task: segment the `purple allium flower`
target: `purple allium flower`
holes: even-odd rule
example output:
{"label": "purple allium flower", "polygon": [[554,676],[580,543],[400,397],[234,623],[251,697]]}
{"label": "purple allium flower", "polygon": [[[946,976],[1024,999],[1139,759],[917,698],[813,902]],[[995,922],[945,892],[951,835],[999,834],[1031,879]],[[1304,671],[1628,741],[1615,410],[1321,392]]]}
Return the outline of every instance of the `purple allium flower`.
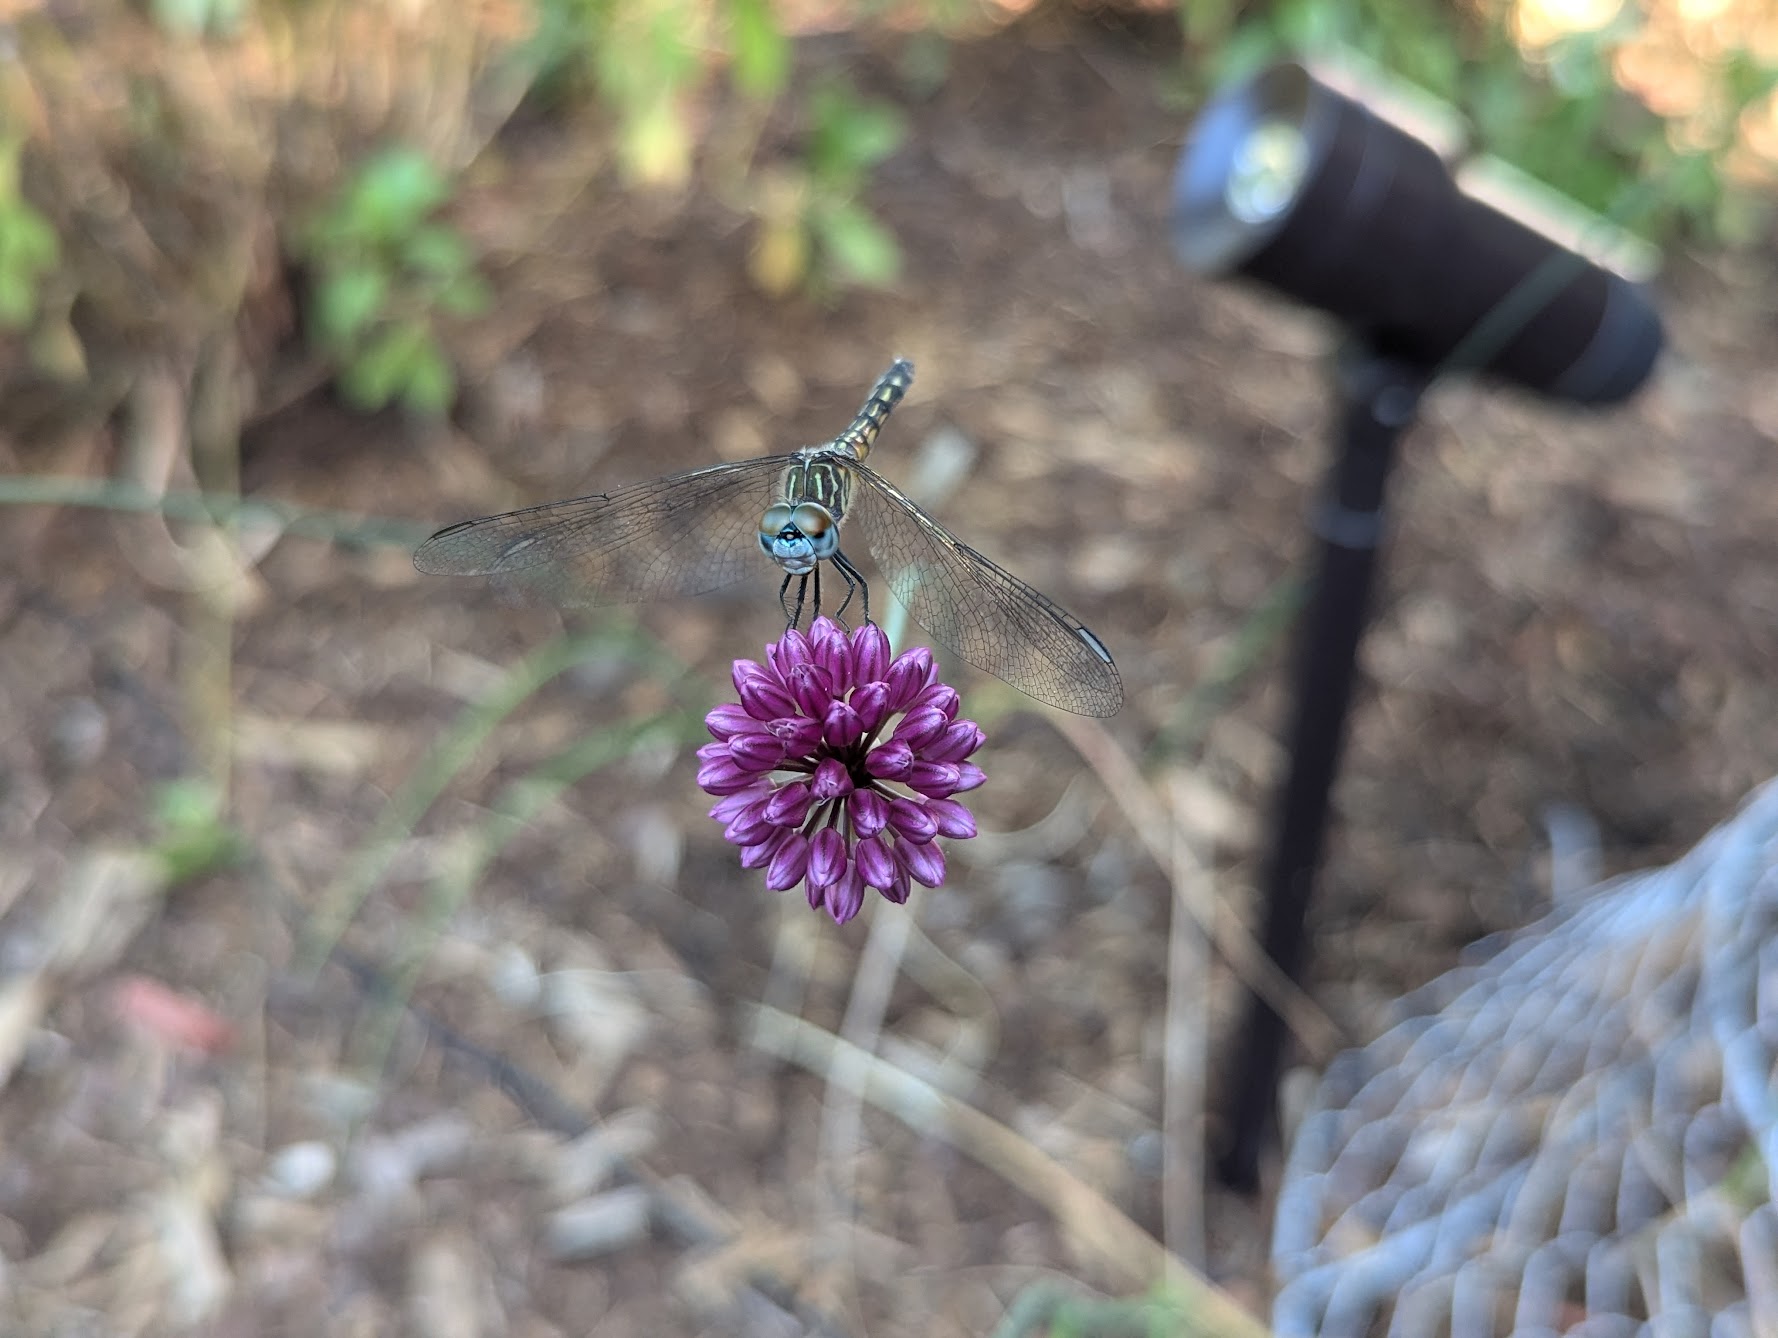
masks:
{"label": "purple allium flower", "polygon": [[699,749],[699,785],[719,799],[709,814],[725,825],[724,836],[740,848],[743,868],[764,868],[767,888],[783,891],[804,883],[809,903],[843,923],[859,913],[868,886],[897,904],[907,900],[912,881],[936,888],[945,875],[945,859],[934,838],[966,839],[977,834],[973,815],[951,796],[981,786],[985,774],[967,759],[985,739],[975,722],[957,718],[959,694],[938,680],[931,651],[916,647],[891,661],[887,635],[870,623],[848,633],[830,618],[817,617],[807,635],[793,628],[767,649],[766,664],[736,659],[732,677],[740,702],[718,706],[705,719],[714,742]]}

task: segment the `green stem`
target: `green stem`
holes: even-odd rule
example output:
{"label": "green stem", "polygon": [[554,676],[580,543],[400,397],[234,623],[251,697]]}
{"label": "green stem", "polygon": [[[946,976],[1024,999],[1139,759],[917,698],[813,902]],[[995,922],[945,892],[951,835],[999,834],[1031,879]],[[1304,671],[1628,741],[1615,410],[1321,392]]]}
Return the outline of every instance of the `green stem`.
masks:
{"label": "green stem", "polygon": [[392,544],[410,547],[429,536],[435,525],[310,508],[276,499],[232,496],[213,492],[151,492],[133,483],[47,476],[0,477],[0,506],[47,505],[74,506],[141,513],[160,513],[174,520],[222,523],[245,527],[268,525],[295,536],[359,545]]}

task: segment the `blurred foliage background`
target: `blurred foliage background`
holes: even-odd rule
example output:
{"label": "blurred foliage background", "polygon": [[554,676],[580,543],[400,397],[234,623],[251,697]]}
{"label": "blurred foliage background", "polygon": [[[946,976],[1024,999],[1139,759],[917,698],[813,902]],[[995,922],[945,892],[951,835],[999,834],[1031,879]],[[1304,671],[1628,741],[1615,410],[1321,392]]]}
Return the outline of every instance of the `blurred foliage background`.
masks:
{"label": "blurred foliage background", "polygon": [[[58,442],[105,438],[117,458],[71,452],[78,470],[109,473],[139,490],[106,501],[163,513],[218,540],[180,545],[178,660],[187,781],[164,787],[152,809],[157,886],[251,859],[255,842],[232,831],[230,732],[248,733],[230,682],[235,612],[247,604],[254,559],[304,518],[286,507],[263,541],[238,495],[242,430],[330,385],[350,411],[475,420],[458,393],[479,350],[499,341],[501,267],[577,197],[623,193],[669,215],[694,196],[715,201],[746,237],[747,280],[765,301],[822,313],[859,288],[893,288],[903,268],[903,242],[871,205],[879,174],[908,140],[910,108],[947,84],[958,45],[1066,9],[1166,51],[1179,123],[1217,83],[1279,56],[1358,56],[1449,103],[1469,125],[1469,151],[1495,154],[1666,249],[1770,246],[1778,138],[1778,9],[1767,0],[1488,0],[1449,5],[1400,0],[1179,0],[1178,5],[1047,0],[0,0],[0,432],[23,470],[65,471]],[[445,733],[405,786],[375,790],[383,811],[321,908],[329,934],[350,918],[405,834],[503,715],[575,659],[565,642],[545,650]],[[498,850],[563,786],[631,749],[695,735],[696,709],[667,694],[623,731],[592,736],[510,786],[426,907],[436,932]],[[504,201],[501,219],[473,216],[474,193],[499,186],[507,154],[542,125],[570,149],[545,198]],[[853,79],[827,39],[865,30],[892,56],[897,97]],[[1150,486],[1151,526],[1176,530],[1175,500]],[[675,675],[630,644],[624,654],[670,686]],[[381,533],[408,579],[405,534]],[[327,827],[313,844],[332,858],[346,839]],[[339,538],[351,525],[325,517],[307,532]],[[12,502],[84,500],[16,489]],[[402,940],[415,964],[434,940]],[[1035,115],[1068,115],[1068,107],[1036,100]]]}
{"label": "blurred foliage background", "polygon": [[[599,188],[681,193],[698,183],[750,221],[753,282],[779,297],[895,281],[898,243],[863,201],[870,176],[906,133],[895,109],[860,94],[835,70],[797,72],[796,39],[827,30],[875,24],[902,33],[902,75],[913,90],[945,79],[947,43],[1019,20],[1030,0],[837,4],[803,0],[490,0],[467,4],[373,0],[109,0],[15,4],[0,22],[10,54],[0,74],[0,315],[13,391],[11,413],[101,419],[118,406],[142,357],[177,369],[195,420],[224,435],[269,391],[256,375],[293,350],[358,406],[440,414],[453,403],[452,334],[489,305],[474,253],[449,220],[453,196],[516,117],[570,120],[604,145]],[[1497,155],[1651,239],[1748,244],[1768,226],[1761,202],[1778,158],[1778,11],[1762,0],[1483,0],[1449,7],[1405,0],[1181,0],[1176,10],[1137,4],[1109,10],[1179,44],[1183,99],[1280,55],[1354,51],[1454,106],[1473,129],[1473,148]]]}

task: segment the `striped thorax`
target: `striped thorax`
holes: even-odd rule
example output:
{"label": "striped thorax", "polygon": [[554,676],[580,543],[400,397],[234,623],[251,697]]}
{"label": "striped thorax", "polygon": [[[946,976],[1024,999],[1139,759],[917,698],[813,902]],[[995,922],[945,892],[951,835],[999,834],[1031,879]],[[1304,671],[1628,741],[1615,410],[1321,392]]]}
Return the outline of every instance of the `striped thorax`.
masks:
{"label": "striped thorax", "polygon": [[830,442],[800,449],[782,476],[776,499],[760,519],[759,540],[762,551],[790,575],[809,574],[821,560],[832,558],[839,551],[839,528],[850,503],[855,477],[846,464],[864,460],[887,418],[912,383],[912,364],[898,359],[881,378],[849,426]]}

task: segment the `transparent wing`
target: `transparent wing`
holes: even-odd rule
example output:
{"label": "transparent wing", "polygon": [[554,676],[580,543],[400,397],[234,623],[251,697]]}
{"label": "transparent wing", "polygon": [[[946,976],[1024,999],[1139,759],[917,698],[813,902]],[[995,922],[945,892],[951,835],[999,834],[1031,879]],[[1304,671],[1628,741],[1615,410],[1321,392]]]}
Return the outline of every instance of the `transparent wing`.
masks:
{"label": "transparent wing", "polygon": [[757,544],[758,526],[791,456],[775,456],[706,467],[595,495],[467,521],[439,531],[416,549],[415,565],[432,574],[488,576],[515,593],[560,604],[590,606],[628,603],[713,591],[770,566]]}
{"label": "transparent wing", "polygon": [[1062,607],[950,535],[895,486],[865,465],[851,466],[864,487],[857,492],[848,518],[859,524],[886,583],[916,621],[965,660],[1040,701],[1081,715],[1108,716],[1119,710],[1123,697],[1121,680],[1112,659],[1098,638]]}

